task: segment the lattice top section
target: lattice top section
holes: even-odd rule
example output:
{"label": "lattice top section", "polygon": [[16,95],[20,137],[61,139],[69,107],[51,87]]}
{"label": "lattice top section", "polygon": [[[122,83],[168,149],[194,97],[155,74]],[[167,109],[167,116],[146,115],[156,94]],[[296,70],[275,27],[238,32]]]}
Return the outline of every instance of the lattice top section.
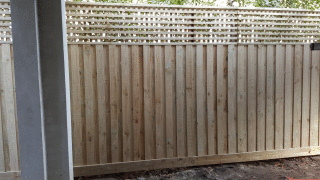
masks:
{"label": "lattice top section", "polygon": [[94,4],[84,3],[67,3],[68,34],[70,42],[86,42],[135,43],[307,43],[320,39],[320,31],[319,27],[320,15],[320,11],[277,9],[253,9],[231,8],[196,7],[166,6],[148,6],[98,3]]}
{"label": "lattice top section", "polygon": [[[114,44],[118,43],[153,44],[169,44],[212,43],[226,44],[233,43],[281,43],[285,44],[308,43],[314,42],[320,40],[320,11],[284,9],[270,9],[256,8],[252,9],[244,8],[189,7],[183,6],[132,5],[99,3],[66,2],[67,27],[68,39],[69,43],[110,43]],[[0,11],[2,11],[0,26],[0,37],[2,42],[11,42],[11,27],[9,1],[5,0],[0,0]]]}
{"label": "lattice top section", "polygon": [[0,0],[0,43],[7,42],[11,42],[12,40],[11,23],[11,18],[10,5],[9,1],[4,0]]}

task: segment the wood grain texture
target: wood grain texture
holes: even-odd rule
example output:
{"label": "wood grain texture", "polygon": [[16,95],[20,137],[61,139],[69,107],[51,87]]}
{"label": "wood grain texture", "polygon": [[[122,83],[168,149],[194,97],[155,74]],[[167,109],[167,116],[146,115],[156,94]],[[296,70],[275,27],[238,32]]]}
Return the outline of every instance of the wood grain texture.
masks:
{"label": "wood grain texture", "polygon": [[247,117],[248,119],[247,112],[247,59],[247,47],[242,45],[238,46],[238,50],[237,79],[237,124],[238,142],[238,146],[237,148],[239,153],[243,152],[247,152],[248,148],[248,126]]}
{"label": "wood grain texture", "polygon": [[[166,131],[165,135],[166,139],[166,157],[170,158],[176,156],[176,155],[178,151],[180,156],[186,156],[185,149],[186,151],[185,144],[180,144],[183,146],[177,146],[177,132],[176,109],[176,89],[175,91],[176,85],[176,49],[172,46],[165,46],[164,52],[165,56],[164,58],[165,64],[165,101],[166,123],[165,121],[166,127]],[[185,142],[183,139],[181,143]],[[181,107],[184,108],[184,106]],[[184,127],[183,125],[182,128]]]}
{"label": "wood grain texture", "polygon": [[122,134],[121,129],[122,114],[121,113],[122,109],[121,82],[121,71],[120,62],[121,64],[120,48],[117,46],[111,45],[113,46],[109,46],[109,62],[110,84],[110,105],[111,121],[110,125],[111,129],[111,162],[118,162],[122,161],[122,145],[121,138]]}
{"label": "wood grain texture", "polygon": [[312,51],[312,55],[311,74],[311,98],[312,96],[310,103],[310,146],[318,146],[319,144],[318,140],[319,136],[319,128],[318,130],[319,124],[319,76],[319,63],[320,55],[319,51]]}
{"label": "wood grain texture", "polygon": [[[0,98],[0,172],[5,172],[5,163],[4,148],[5,148],[4,145],[3,141],[4,137],[2,123],[3,125],[2,110],[2,105],[3,107],[2,102]],[[0,89],[2,89],[2,79],[0,79]],[[0,75],[3,76],[1,66],[0,68]],[[1,63],[0,65],[2,65]]]}
{"label": "wood grain texture", "polygon": [[258,47],[258,69],[257,82],[258,80],[257,89],[257,150],[260,151],[264,151],[266,148],[266,85],[267,65],[267,50],[266,46],[260,45]]}
{"label": "wood grain texture", "polygon": [[257,53],[257,47],[253,45],[249,45],[248,48],[248,77],[248,98],[247,96],[248,105],[247,103],[248,109],[248,152],[252,152],[257,150],[257,62],[258,58]]}
{"label": "wood grain texture", "polygon": [[275,106],[274,108],[275,100],[275,47],[271,45],[267,45],[267,65],[266,94],[266,145],[266,150],[271,150],[275,148]]}
{"label": "wood grain texture", "polygon": [[1,107],[2,117],[1,119],[3,124],[2,125],[3,140],[4,150],[3,150],[5,157],[4,159],[6,171],[18,171],[19,169],[18,145],[17,128],[16,110],[15,99],[14,76],[13,78],[14,73],[13,66],[13,59],[11,53],[11,49],[9,44],[2,44],[0,47],[0,69],[1,67],[0,74],[0,83],[1,81],[0,88],[0,100],[2,105]]}
{"label": "wood grain texture", "polygon": [[155,74],[155,110],[156,132],[156,158],[165,158],[166,156],[166,142],[165,138],[166,132],[166,127],[165,100],[165,81],[164,62],[165,64],[163,49],[161,46],[155,46],[154,48],[154,52]]}
{"label": "wood grain texture", "polygon": [[186,53],[186,48],[182,46],[177,46],[176,49],[176,104],[177,102],[176,106],[177,128],[177,157],[183,157],[187,156],[188,151],[187,144],[187,135],[186,106]]}
{"label": "wood grain texture", "polygon": [[79,47],[78,45],[73,45],[69,46],[69,52],[70,74],[70,79],[71,85],[70,83],[71,93],[71,113],[73,129],[73,151],[74,165],[84,165],[85,163],[84,159],[85,155],[83,151],[85,138],[84,138],[82,129],[84,125],[83,123],[82,125],[82,100],[81,85],[82,87],[81,80],[81,68],[80,63],[81,63]]}
{"label": "wood grain texture", "polygon": [[152,159],[156,158],[156,154],[155,150],[156,146],[155,127],[155,115],[154,96],[155,98],[154,91],[154,62],[152,49],[148,46],[143,46],[143,61],[144,91],[144,113],[145,145],[145,159]]}
{"label": "wood grain texture", "polygon": [[293,125],[294,123],[293,130],[293,148],[297,148],[300,147],[301,143],[301,130],[302,106],[302,69],[303,57],[302,46],[300,45],[296,45],[295,47],[294,58],[295,56],[294,63],[294,91],[293,120]]}
{"label": "wood grain texture", "polygon": [[96,92],[97,82],[96,77],[97,79],[96,67],[95,50],[93,46],[89,45],[84,45],[83,49],[84,57],[84,74],[85,96],[85,106],[86,128],[86,137],[87,159],[87,164],[94,164],[98,163],[99,159],[98,146],[98,134],[96,133],[97,129],[97,105]]}
{"label": "wood grain texture", "polygon": [[141,161],[126,163],[116,163],[103,165],[85,166],[79,166],[74,168],[76,177],[85,176],[89,176],[110,173],[108,174],[123,172],[123,171],[130,172],[137,171],[158,169],[197,166],[212,164],[218,164],[238,162],[251,161],[255,161],[259,160],[264,159],[268,156],[268,159],[275,159],[286,158],[296,156],[309,156],[320,155],[320,148],[317,146],[310,146],[312,147],[300,148],[294,148],[282,150],[277,150],[261,152],[255,152],[232,154],[217,155],[180,158],[161,159],[146,161]]}
{"label": "wood grain texture", "polygon": [[188,45],[187,47],[186,45],[186,94],[187,100],[186,98],[187,110],[187,138],[188,156],[196,156],[197,154],[197,139],[196,110],[196,61],[195,46]]}
{"label": "wood grain texture", "polygon": [[237,98],[237,47],[236,47],[232,45],[228,46],[228,153],[237,153],[238,148],[237,147],[237,101],[234,100]]}
{"label": "wood grain texture", "polygon": [[287,47],[286,45],[285,74],[285,100],[284,117],[285,121],[284,122],[284,148],[291,148],[292,146],[293,136],[292,138],[293,132],[293,94],[294,88],[293,90],[294,76],[294,47],[290,45],[288,45]]}
{"label": "wood grain texture", "polygon": [[216,46],[210,45],[208,45],[207,48],[207,101],[207,116],[208,138],[207,136],[208,142],[208,155],[212,155],[217,153],[217,122],[217,111],[216,107],[217,99],[216,93],[217,95],[217,87],[216,85],[217,81],[216,76],[217,70],[216,66],[217,54],[217,50]]}
{"label": "wood grain texture", "polygon": [[276,45],[276,64],[275,71],[276,69],[275,80],[275,149],[283,149],[283,145],[284,131],[283,132],[284,126],[284,60],[284,50],[282,45]]}
{"label": "wood grain texture", "polygon": [[144,138],[145,140],[144,133],[144,99],[143,94],[144,96],[143,85],[143,50],[141,46],[132,46],[132,87],[132,95],[133,101],[132,99],[133,117],[133,140],[134,148],[133,146],[134,156],[134,160],[140,160],[144,159],[144,155],[145,143]]}
{"label": "wood grain texture", "polygon": [[305,147],[309,146],[310,132],[310,103],[311,99],[310,94],[311,90],[310,92],[311,83],[310,85],[311,75],[311,53],[310,49],[308,45],[304,45],[303,50],[303,78],[302,83],[303,81],[302,88],[302,120],[301,139],[301,147]]}
{"label": "wood grain texture", "polygon": [[220,154],[225,154],[228,152],[227,121],[227,114],[228,110],[227,103],[227,78],[228,74],[227,67],[227,51],[226,46],[218,45],[217,48],[217,101],[217,153]]}
{"label": "wood grain texture", "polygon": [[206,54],[206,49],[201,45],[197,45],[196,50],[196,89],[197,87],[196,93],[197,101],[196,105],[197,109],[197,154],[199,156],[207,155],[208,153],[207,130],[207,111],[206,104],[206,60],[205,62]]}
{"label": "wood grain texture", "polygon": [[[293,157],[301,155],[310,155],[318,152],[319,138],[319,90],[320,84],[319,65],[320,53],[309,49],[308,45],[189,45],[143,45],[74,45],[69,45],[69,53],[74,150],[74,162],[77,168],[84,168],[82,173],[100,173],[99,167],[109,168],[103,173],[137,170],[144,167],[151,169],[217,163],[272,159],[274,157]],[[19,159],[9,149],[14,146],[9,129],[16,126],[14,94],[14,78],[7,76],[13,73],[11,45],[5,46],[1,45],[0,84],[1,93],[0,97],[0,163],[0,173],[10,171]],[[92,170],[93,166],[99,170]]]}
{"label": "wood grain texture", "polygon": [[97,94],[98,106],[97,104],[98,112],[98,118],[99,140],[99,162],[100,164],[107,163],[108,161],[108,154],[107,149],[108,145],[108,141],[110,141],[107,136],[108,132],[107,131],[107,122],[109,121],[110,117],[108,111],[109,107],[107,107],[107,105],[109,101],[109,85],[108,66],[107,49],[102,45],[97,45],[96,48],[96,56],[97,78]]}
{"label": "wood grain texture", "polygon": [[132,118],[133,114],[132,109],[132,68],[131,49],[126,45],[122,45],[121,48],[121,84],[122,90],[121,88],[122,94],[122,123],[123,151],[123,161],[131,161],[134,159],[133,156],[133,122]]}

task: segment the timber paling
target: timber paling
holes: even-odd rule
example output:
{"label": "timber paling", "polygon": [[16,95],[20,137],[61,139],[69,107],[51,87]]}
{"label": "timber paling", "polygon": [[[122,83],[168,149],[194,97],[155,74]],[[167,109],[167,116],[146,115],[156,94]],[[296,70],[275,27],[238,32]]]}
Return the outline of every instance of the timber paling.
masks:
{"label": "timber paling", "polygon": [[[320,154],[319,147],[319,121],[320,53],[309,49],[309,43],[319,40],[319,11],[280,9],[260,9],[166,6],[126,5],[114,4],[67,2],[67,24],[70,73],[74,163],[76,176],[187,166],[238,162]],[[15,104],[11,34],[10,10],[8,1],[0,1],[1,16],[0,76],[0,177],[13,178],[18,177],[19,165],[16,125]]]}

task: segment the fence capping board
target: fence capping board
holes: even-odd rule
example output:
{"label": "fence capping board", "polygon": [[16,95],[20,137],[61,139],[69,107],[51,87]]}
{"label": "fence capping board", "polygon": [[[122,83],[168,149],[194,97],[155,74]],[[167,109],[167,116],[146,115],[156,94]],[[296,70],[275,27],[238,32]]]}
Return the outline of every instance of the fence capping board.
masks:
{"label": "fence capping board", "polygon": [[310,45],[310,43],[169,43],[171,44],[165,43],[117,43],[99,42],[68,42],[68,45],[72,45],[76,44],[81,45],[89,44],[94,45],[144,45],[148,46],[149,45],[153,46],[158,45],[176,45],[174,46],[181,45]]}
{"label": "fence capping board", "polygon": [[142,4],[138,4],[118,3],[113,3],[93,2],[71,2],[67,1],[66,4],[69,5],[84,5],[91,6],[89,5],[95,6],[99,5],[106,6],[122,6],[139,7],[164,8],[172,8],[191,9],[213,9],[232,10],[252,10],[279,11],[287,11],[306,12],[320,12],[320,10],[301,9],[289,8],[273,8],[253,7],[228,7],[208,6],[201,6],[181,5],[159,5],[147,4],[149,5]]}

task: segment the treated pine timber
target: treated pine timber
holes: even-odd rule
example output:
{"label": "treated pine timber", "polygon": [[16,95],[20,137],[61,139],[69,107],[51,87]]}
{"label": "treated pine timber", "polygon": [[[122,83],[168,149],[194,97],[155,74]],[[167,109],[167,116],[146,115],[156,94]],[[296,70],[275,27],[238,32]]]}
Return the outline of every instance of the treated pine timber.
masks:
{"label": "treated pine timber", "polygon": [[195,46],[188,45],[187,47],[186,45],[186,94],[187,100],[186,98],[187,112],[187,148],[188,156],[196,156],[197,154],[197,139],[196,118],[196,61]]}
{"label": "treated pine timber", "polygon": [[166,156],[166,142],[165,138],[166,130],[166,122],[165,117],[166,119],[165,110],[165,80],[164,63],[165,63],[163,55],[163,48],[160,46],[155,46],[154,49],[154,56],[155,78],[155,108],[156,136],[156,158],[165,158]]}
{"label": "treated pine timber", "polygon": [[275,54],[275,50],[274,46],[268,44],[267,49],[267,62],[266,91],[266,126],[265,124],[266,130],[266,150],[271,150],[275,148],[275,123],[274,119],[275,111],[274,107],[275,101]]}
{"label": "treated pine timber", "polygon": [[133,106],[133,123],[134,123],[133,127],[134,141],[133,139],[134,145],[134,161],[144,159],[144,118],[143,111],[144,107],[143,98],[143,53],[142,48],[143,47],[134,45],[133,47],[132,45],[132,81],[133,99],[132,103],[134,103]]}
{"label": "treated pine timber", "polygon": [[122,97],[122,118],[123,124],[122,122],[123,150],[123,161],[131,161],[134,159],[133,156],[133,131],[132,110],[132,78],[131,53],[129,48],[127,45],[123,45],[122,47],[121,45],[121,77]]}
{"label": "treated pine timber", "polygon": [[207,100],[207,112],[208,124],[207,122],[208,131],[207,136],[208,134],[208,155],[212,155],[217,153],[216,146],[217,148],[217,134],[216,136],[217,128],[216,130],[217,124],[217,120],[216,99],[217,101],[216,92],[216,88],[217,90],[216,83],[216,74],[217,70],[216,66],[217,48],[212,45],[208,45],[207,48]]}
{"label": "treated pine timber", "polygon": [[[319,89],[319,53],[309,49],[309,45],[176,45],[157,46],[125,45],[74,45],[69,45],[73,117],[74,137],[75,146],[78,150],[74,149],[75,155],[76,169],[88,167],[106,167],[110,169],[105,172],[120,172],[119,168],[127,168],[131,171],[144,167],[148,169],[187,166],[198,158],[210,157],[208,161],[202,160],[202,164],[208,164],[212,162],[220,163],[218,154],[225,158],[224,162],[238,162],[254,154],[243,155],[249,151],[261,153],[257,160],[270,159],[268,152],[285,152],[277,148],[283,146],[286,151],[293,147],[306,147],[312,143],[318,147]],[[91,126],[92,120],[87,118],[89,107],[84,104],[89,101],[94,101],[97,109],[94,113],[97,125]],[[99,145],[90,150],[86,144],[90,144],[89,137],[86,131],[97,130],[94,135]],[[247,143],[241,144],[242,152],[239,151],[239,137],[244,135],[238,133],[240,128],[247,132]],[[95,159],[98,165],[92,164],[92,157],[88,155],[89,150],[99,155]],[[246,91],[246,97],[243,101],[239,96],[238,90]],[[246,115],[246,119],[239,119],[239,112]],[[85,84],[97,81],[93,88]],[[93,74],[90,78],[84,76],[83,71],[88,74]],[[278,119],[283,120],[283,126],[279,125]],[[283,105],[279,106],[279,101],[282,97]],[[245,107],[239,107],[239,102],[243,103]],[[290,153],[292,157],[302,155]],[[159,162],[165,162],[164,165],[158,165]],[[246,124],[239,124],[242,120]],[[91,91],[97,95],[92,96]],[[8,158],[4,154],[3,159]]]}
{"label": "treated pine timber", "polygon": [[[0,140],[1,138],[0,143],[0,172],[5,172],[5,159],[4,152],[3,137],[2,122],[1,112],[1,108],[2,104],[0,100]],[[0,82],[0,86],[1,88],[1,84]],[[0,73],[1,75],[1,70]]]}
{"label": "treated pine timber", "polygon": [[290,45],[286,46],[285,73],[285,98],[284,117],[285,121],[284,122],[284,149],[291,148],[292,146],[293,136],[293,93],[294,77],[293,79],[294,73],[294,58],[293,54],[294,50],[294,47]]}
{"label": "treated pine timber", "polygon": [[[177,146],[177,134],[176,129],[177,131],[176,110],[176,94],[175,87],[176,89],[175,79],[175,75],[176,71],[175,70],[176,66],[175,53],[175,48],[172,46],[165,46],[164,52],[165,56],[164,58],[165,64],[165,97],[165,101],[166,123],[165,121],[166,127],[166,158],[170,158],[175,156],[177,152],[179,152],[179,156],[185,156],[186,154],[184,153],[185,149],[185,146]],[[183,139],[180,143],[184,143]],[[179,127],[183,129],[184,126]]]}
{"label": "treated pine timber", "polygon": [[17,172],[12,171],[14,172],[0,172],[0,179],[3,180],[16,180],[21,178],[20,173],[21,172],[15,171]]}
{"label": "treated pine timber", "polygon": [[[3,124],[2,118],[3,120],[2,113],[2,107],[3,105],[0,99],[0,140],[1,138],[0,143],[0,172],[5,172],[5,161],[4,146],[3,141],[4,137],[2,124]],[[0,89],[2,89],[2,82],[1,82],[2,80],[0,79]],[[1,77],[3,75],[2,72],[1,67],[0,69],[0,73]]]}
{"label": "treated pine timber", "polygon": [[197,143],[197,155],[200,156],[207,155],[208,153],[207,129],[207,125],[206,120],[207,122],[207,114],[205,106],[206,108],[206,64],[205,59],[206,57],[204,53],[206,52],[204,47],[201,45],[197,45],[196,50],[196,81],[196,85],[197,93],[196,91],[197,101],[196,105],[197,109]]}
{"label": "treated pine timber", "polygon": [[82,117],[82,104],[81,81],[81,66],[80,68],[81,63],[79,47],[78,45],[70,45],[69,48],[69,52],[70,74],[70,79],[71,85],[70,83],[71,91],[71,115],[73,122],[73,151],[74,165],[84,165],[85,163],[84,159],[85,155],[83,150],[85,147],[84,141],[85,141],[83,130]]}
{"label": "treated pine timber", "polygon": [[74,167],[75,177],[86,176],[124,172],[125,169],[127,173],[128,172],[168,168],[186,167],[191,166],[198,166],[210,164],[218,164],[240,162],[251,161],[255,161],[263,159],[267,157],[270,159],[275,159],[286,158],[296,156],[305,156],[320,155],[320,147],[316,146],[310,146],[312,147],[298,148],[294,148],[282,150],[274,150],[262,152],[255,152],[232,154],[219,155],[205,156],[192,157],[178,158],[172,158],[162,159],[143,161],[139,161],[128,163],[114,163],[103,165],[82,166],[78,166]]}
{"label": "treated pine timber", "polygon": [[238,51],[237,72],[237,101],[237,132],[238,136],[237,137],[237,150],[239,153],[243,152],[247,152],[248,148],[248,132],[247,111],[247,60],[248,60],[246,56],[247,54],[247,48],[248,47],[240,45],[242,46],[238,46]]}
{"label": "treated pine timber", "polygon": [[98,115],[99,143],[99,162],[100,164],[107,163],[108,161],[108,150],[107,152],[108,145],[108,141],[110,141],[110,139],[108,139],[107,132],[108,134],[107,127],[107,122],[108,122],[110,118],[109,109],[108,105],[107,105],[109,101],[109,91],[108,87],[109,83],[108,69],[107,52],[106,48],[102,45],[97,45],[96,48],[96,57],[97,79],[97,88],[98,106]]}
{"label": "treated pine timber", "polygon": [[217,153],[220,154],[226,154],[228,150],[227,127],[227,113],[228,109],[227,104],[227,78],[228,74],[227,67],[227,51],[226,46],[218,45],[217,48]]}
{"label": "treated pine timber", "polygon": [[310,88],[311,84],[310,86],[311,75],[310,77],[311,69],[311,53],[309,45],[304,45],[303,48],[303,78],[302,83],[303,81],[302,88],[302,120],[301,139],[301,147],[305,147],[309,146],[309,139],[310,131],[309,133],[310,115]]}
{"label": "treated pine timber", "polygon": [[310,110],[310,146],[318,146],[319,144],[318,140],[319,136],[319,128],[318,130],[319,124],[319,75],[319,63],[320,55],[319,51],[312,51],[311,74],[311,91]]}
{"label": "treated pine timber", "polygon": [[13,63],[13,59],[11,53],[11,48],[9,44],[3,44],[0,48],[0,53],[1,57],[0,62],[0,90],[1,94],[0,95],[0,99],[2,106],[2,117],[1,119],[3,124],[2,125],[3,140],[5,159],[5,167],[6,171],[18,171],[19,169],[18,143],[17,130],[16,114],[15,93]]}
{"label": "treated pine timber", "polygon": [[266,76],[267,68],[266,70],[267,63],[266,65],[267,59],[267,55],[266,46],[260,45],[258,47],[258,58],[259,56],[258,65],[258,69],[257,82],[258,80],[257,89],[257,139],[257,150],[260,151],[264,151],[266,148]]}
{"label": "treated pine timber", "polygon": [[122,119],[121,112],[122,108],[121,107],[121,72],[120,65],[121,59],[119,49],[119,47],[112,45],[110,46],[109,47],[109,56],[110,90],[110,107],[111,121],[110,125],[111,129],[111,162],[121,162],[122,160],[121,155],[122,157],[121,140],[121,123]]}
{"label": "treated pine timber", "polygon": [[300,147],[301,143],[301,130],[302,106],[302,69],[303,57],[302,46],[300,45],[296,45],[294,54],[295,58],[294,67],[294,94],[293,113],[293,125],[294,123],[293,130],[293,148],[295,148]]}
{"label": "treated pine timber", "polygon": [[275,149],[283,149],[283,141],[284,135],[283,137],[284,131],[283,133],[284,125],[284,53],[283,46],[281,45],[276,45],[276,64],[275,71],[276,69],[275,80]]}
{"label": "treated pine timber", "polygon": [[85,45],[83,48],[84,58],[84,73],[85,95],[86,129],[86,133],[87,163],[90,164],[95,164],[99,162],[98,145],[98,137],[96,132],[97,128],[97,108],[96,103],[97,99],[95,98],[96,96],[96,89],[97,85],[96,76],[96,66],[95,51],[93,46],[89,45]]}
{"label": "treated pine timber", "polygon": [[233,45],[229,45],[231,46],[228,46],[228,153],[237,153],[237,103],[235,100],[237,97],[237,89],[236,91],[237,83],[237,49],[238,48]]}
{"label": "treated pine timber", "polygon": [[247,100],[248,112],[248,152],[251,152],[256,151],[257,147],[257,95],[257,62],[258,58],[257,53],[257,47],[253,45],[249,45],[248,48],[248,52],[252,52],[248,54],[248,84],[248,95]]}
{"label": "treated pine timber", "polygon": [[151,50],[150,46],[143,46],[143,61],[144,93],[144,119],[145,141],[145,159],[152,159],[156,158],[156,153],[155,151],[156,145],[154,115],[155,112],[154,109],[154,63],[153,54]]}
{"label": "treated pine timber", "polygon": [[177,128],[177,157],[183,157],[187,156],[187,131],[186,112],[186,78],[185,74],[186,70],[186,51],[185,47],[181,46],[177,46],[176,49],[176,104],[177,102],[176,106]]}

